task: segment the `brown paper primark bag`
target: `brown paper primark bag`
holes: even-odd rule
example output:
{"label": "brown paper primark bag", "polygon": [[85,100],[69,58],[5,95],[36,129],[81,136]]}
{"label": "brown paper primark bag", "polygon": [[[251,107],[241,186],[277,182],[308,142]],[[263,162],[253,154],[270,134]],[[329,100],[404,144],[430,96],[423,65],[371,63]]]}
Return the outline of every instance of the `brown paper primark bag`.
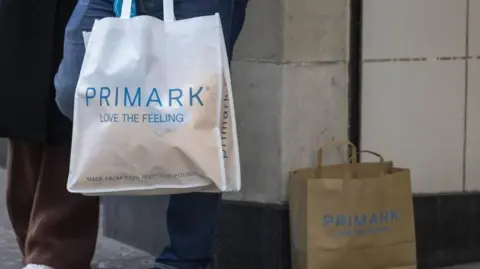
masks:
{"label": "brown paper primark bag", "polygon": [[416,269],[416,251],[412,197],[411,192],[410,173],[408,169],[393,167],[392,162],[384,162],[382,157],[378,163],[357,163],[357,153],[355,147],[349,142],[337,142],[332,145],[347,144],[352,147],[352,163],[335,165],[322,166],[323,149],[319,151],[319,166],[315,168],[302,169],[291,172],[290,187],[290,213],[292,256],[292,269]]}

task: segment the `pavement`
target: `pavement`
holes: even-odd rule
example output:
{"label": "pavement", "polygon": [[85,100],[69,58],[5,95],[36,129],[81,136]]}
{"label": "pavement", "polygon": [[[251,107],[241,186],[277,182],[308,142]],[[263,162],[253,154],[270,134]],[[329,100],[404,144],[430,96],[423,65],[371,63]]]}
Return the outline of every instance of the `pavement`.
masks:
{"label": "pavement", "polygon": [[[149,254],[116,241],[102,236],[102,230],[100,234],[98,241],[92,269],[146,269],[152,266],[153,257]],[[6,180],[5,171],[0,168],[0,269],[22,269],[21,257],[8,217],[5,207],[5,184]],[[480,269],[480,263],[475,264],[461,265],[443,268],[441,269]]]}

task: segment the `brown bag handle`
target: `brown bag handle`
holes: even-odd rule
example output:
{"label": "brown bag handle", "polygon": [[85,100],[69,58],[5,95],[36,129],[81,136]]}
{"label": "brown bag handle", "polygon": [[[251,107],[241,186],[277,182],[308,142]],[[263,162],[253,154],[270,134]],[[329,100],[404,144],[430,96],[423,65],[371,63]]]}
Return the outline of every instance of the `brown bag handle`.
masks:
{"label": "brown bag handle", "polygon": [[345,145],[351,148],[351,158],[350,156],[349,161],[351,160],[353,164],[354,164],[358,163],[357,158],[358,155],[356,146],[351,142],[347,140],[340,140],[338,141],[333,141],[327,144],[318,150],[317,155],[317,166],[319,167],[323,166],[323,159],[324,151],[326,148],[333,147],[343,146]]}
{"label": "brown bag handle", "polygon": [[[367,153],[375,156],[379,158],[379,163],[377,163],[381,165],[384,164],[384,157],[380,154],[376,152],[369,150],[360,150],[358,153],[358,155],[361,155],[363,153]],[[380,173],[381,176],[384,176],[386,172],[382,170]]]}
{"label": "brown bag handle", "polygon": [[[361,155],[363,153],[367,153],[375,156],[379,158],[379,162],[380,164],[384,163],[384,157],[380,154],[376,152],[369,150],[360,150],[358,153],[358,155]],[[349,161],[353,160],[350,157]]]}

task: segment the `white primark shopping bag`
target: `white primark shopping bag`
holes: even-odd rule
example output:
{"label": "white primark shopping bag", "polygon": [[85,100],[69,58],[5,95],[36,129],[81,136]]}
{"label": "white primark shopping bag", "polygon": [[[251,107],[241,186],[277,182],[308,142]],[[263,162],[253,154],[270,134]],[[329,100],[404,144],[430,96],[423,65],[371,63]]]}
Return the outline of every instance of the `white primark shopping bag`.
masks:
{"label": "white primark shopping bag", "polygon": [[67,188],[71,192],[89,195],[148,194],[171,194],[197,191],[216,192],[238,191],[240,187],[240,169],[237,136],[229,68],[219,14],[177,21],[174,18],[173,0],[164,0],[164,21],[148,16],[130,17],[131,0],[124,0],[121,18],[106,18],[96,22],[91,33],[83,33],[86,40],[86,51],[76,92],[72,149],[69,179]]}

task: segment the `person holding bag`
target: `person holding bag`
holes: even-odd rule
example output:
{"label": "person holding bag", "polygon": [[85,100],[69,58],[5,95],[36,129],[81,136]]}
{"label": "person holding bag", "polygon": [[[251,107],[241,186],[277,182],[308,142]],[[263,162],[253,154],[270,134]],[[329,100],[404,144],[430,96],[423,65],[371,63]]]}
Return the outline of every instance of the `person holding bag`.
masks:
{"label": "person holding bag", "polygon": [[[156,260],[155,268],[172,269],[200,269],[207,268],[213,259],[214,236],[218,225],[221,197],[220,193],[188,193],[188,194],[171,195],[167,215],[167,225],[171,243]],[[113,0],[80,0],[75,9],[66,30],[66,38],[64,48],[64,58],[55,79],[55,84],[57,91],[57,102],[63,113],[73,120],[73,106],[75,93],[77,86],[85,53],[84,32],[90,32],[96,20],[115,16]],[[243,25],[247,0],[174,0],[175,20],[181,20],[196,17],[212,15],[216,13],[220,13],[228,56],[231,58],[233,47]],[[159,18],[164,18],[162,0],[137,0],[135,10],[137,15],[147,15]]]}

